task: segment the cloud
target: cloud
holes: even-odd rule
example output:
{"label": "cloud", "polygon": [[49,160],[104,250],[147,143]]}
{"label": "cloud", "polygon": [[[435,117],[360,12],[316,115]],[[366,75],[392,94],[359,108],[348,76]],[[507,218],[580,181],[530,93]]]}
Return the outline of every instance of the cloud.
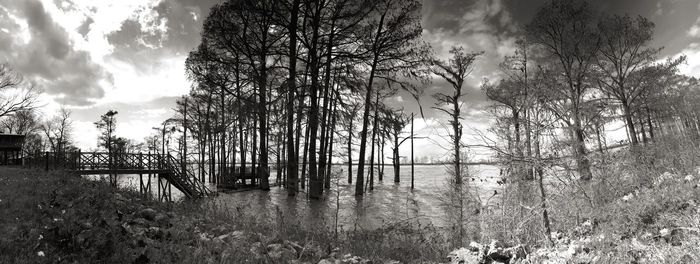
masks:
{"label": "cloud", "polygon": [[119,29],[107,35],[107,39],[114,49],[110,57],[130,63],[147,73],[158,68],[157,63],[164,57],[175,55],[180,56],[185,55],[200,43],[200,33],[203,23],[203,18],[207,15],[210,8],[219,1],[214,0],[200,1],[176,0],[155,2],[151,5],[142,7],[133,12],[130,17],[122,22]]}
{"label": "cloud", "polygon": [[94,62],[90,54],[86,51],[75,49],[66,29],[55,22],[46,10],[41,2],[29,0],[13,5],[6,5],[6,9],[0,11],[2,13],[0,25],[11,28],[14,34],[0,33],[0,44],[3,48],[0,52],[0,59],[7,61],[27,78],[41,88],[47,93],[54,96],[58,102],[70,105],[89,105],[104,95],[104,88],[112,83],[112,75],[104,70],[102,66]]}
{"label": "cloud", "polygon": [[90,26],[94,23],[94,19],[90,17],[87,17],[81,25],[81,26],[77,28],[78,32],[85,38],[90,31]]}
{"label": "cloud", "polygon": [[700,37],[700,16],[696,21],[690,28],[687,32],[687,34],[688,36],[697,38]]}
{"label": "cloud", "polygon": [[108,104],[102,104],[88,107],[76,108],[71,109],[73,119],[82,121],[75,128],[82,138],[77,140],[78,146],[87,149],[91,149],[97,147],[97,131],[93,123],[99,119],[101,115],[110,110],[118,111],[116,136],[128,138],[140,141],[153,133],[152,127],[156,127],[164,120],[170,117],[174,114],[172,110],[178,97],[170,96],[158,98],[144,102],[115,102]]}
{"label": "cloud", "polygon": [[687,59],[686,63],[679,66],[679,73],[699,78],[700,78],[700,43],[692,43],[685,49],[675,56],[673,56],[674,58],[685,54]]}

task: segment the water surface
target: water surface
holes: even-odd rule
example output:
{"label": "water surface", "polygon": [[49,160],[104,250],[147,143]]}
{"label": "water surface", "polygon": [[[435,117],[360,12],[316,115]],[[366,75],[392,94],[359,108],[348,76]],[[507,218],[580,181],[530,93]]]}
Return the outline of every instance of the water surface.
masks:
{"label": "water surface", "polygon": [[[233,192],[222,192],[214,199],[228,207],[239,210],[262,217],[283,217],[290,220],[296,220],[311,224],[333,225],[337,212],[339,225],[345,229],[360,228],[370,229],[401,221],[428,223],[444,227],[446,219],[443,208],[444,195],[447,189],[448,174],[445,165],[415,165],[415,188],[411,191],[411,165],[401,165],[399,184],[393,181],[393,166],[386,166],[384,180],[380,182],[376,173],[374,190],[369,190],[361,197],[354,196],[355,185],[349,185],[347,179],[347,166],[333,165],[334,174],[340,176],[339,180],[334,179],[330,190],[325,190],[323,199],[311,200],[306,197],[307,192],[301,192],[297,197],[289,197],[283,187],[273,187],[267,192],[257,190]],[[482,203],[492,203],[498,198],[501,187],[497,182],[500,178],[498,167],[490,165],[469,165],[470,177],[466,180],[477,190]],[[119,175],[118,186],[139,190],[139,175]],[[172,191],[174,200],[183,199],[183,194],[173,187]],[[152,194],[156,195],[157,177],[151,177]],[[270,178],[271,184],[275,181],[276,171],[272,170]],[[96,176],[90,178],[106,178],[106,176]],[[356,171],[357,167],[353,167],[353,175]],[[143,179],[147,181],[146,174]]]}

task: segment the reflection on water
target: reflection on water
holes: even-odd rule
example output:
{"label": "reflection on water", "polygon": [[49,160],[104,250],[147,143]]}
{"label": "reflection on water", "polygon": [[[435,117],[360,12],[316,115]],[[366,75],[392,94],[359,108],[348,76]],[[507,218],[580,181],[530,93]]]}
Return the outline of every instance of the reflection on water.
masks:
{"label": "reflection on water", "polygon": [[[283,187],[274,187],[268,192],[261,191],[223,192],[213,199],[232,208],[237,208],[247,213],[269,218],[281,216],[287,219],[297,219],[305,223],[314,224],[332,225],[339,203],[338,216],[339,223],[344,229],[361,228],[375,228],[387,223],[406,221],[435,224],[442,227],[445,221],[440,198],[447,188],[446,183],[448,175],[443,165],[415,165],[415,190],[410,190],[410,166],[402,166],[400,172],[401,183],[393,183],[393,167],[385,166],[385,176],[383,182],[379,182],[375,173],[375,186],[373,191],[369,191],[361,197],[354,196],[354,185],[347,184],[347,166],[338,165],[333,168],[341,178],[338,187],[334,178],[331,190],[324,193],[324,198],[320,200],[308,200],[304,191],[296,197],[289,197]],[[494,195],[495,191],[500,192],[501,186],[496,183],[499,178],[499,167],[487,165],[469,166],[471,178],[467,180],[477,188],[482,203],[493,202],[499,195]],[[119,186],[139,190],[139,175],[121,175],[118,182]],[[174,200],[182,199],[183,195],[173,186],[172,191]],[[151,177],[152,192],[156,194],[157,178]],[[270,177],[270,183],[274,182],[277,173],[273,170]]]}

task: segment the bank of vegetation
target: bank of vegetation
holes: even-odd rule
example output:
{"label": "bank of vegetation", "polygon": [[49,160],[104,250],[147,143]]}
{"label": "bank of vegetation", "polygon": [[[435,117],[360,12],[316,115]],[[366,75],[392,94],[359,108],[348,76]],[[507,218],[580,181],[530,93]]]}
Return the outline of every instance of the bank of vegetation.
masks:
{"label": "bank of vegetation", "polygon": [[[90,180],[64,172],[52,172],[7,168],[0,168],[0,241],[0,263],[320,263],[334,263],[338,260],[350,263],[372,260],[376,262],[426,262],[438,260],[448,248],[440,248],[442,237],[430,227],[415,229],[408,225],[393,224],[374,230],[334,230],[333,225],[313,227],[279,213],[272,215],[255,215],[244,208],[237,208],[207,200],[187,200],[177,203],[161,203],[129,189],[116,189],[107,182]],[[332,223],[331,218],[324,222]]]}
{"label": "bank of vegetation", "polygon": [[[240,210],[191,201],[173,205],[157,204],[123,191],[117,197],[106,186],[69,177],[35,177],[33,172],[17,171],[3,188],[18,195],[3,197],[2,205],[16,214],[4,230],[15,244],[2,240],[10,258],[31,255],[32,261],[48,255],[81,261],[91,254],[106,261],[202,261],[210,257],[216,261],[280,261],[278,254],[297,256],[300,261],[320,261],[331,256],[334,248],[373,259],[412,262],[439,261],[455,248],[453,255],[477,261],[584,262],[698,262],[698,143],[700,139],[700,85],[697,79],[678,72],[686,57],[661,57],[662,48],[652,46],[654,23],[643,16],[604,13],[584,1],[553,0],[542,5],[531,21],[517,30],[513,55],[504,57],[496,79],[484,81],[481,90],[489,99],[490,131],[482,131],[481,147],[490,149],[502,171],[499,182],[504,186],[497,200],[480,201],[469,179],[468,148],[464,141],[466,83],[484,53],[457,45],[441,58],[422,39],[420,3],[414,0],[229,1],[214,5],[204,23],[200,43],[185,60],[186,74],[194,87],[176,103],[176,115],[162,123],[143,145],[116,136],[118,111],[108,111],[96,124],[101,133],[100,146],[108,151],[169,153],[194,170],[198,180],[217,184],[236,180],[234,170],[250,168],[261,175],[277,170],[276,180],[291,196],[307,195],[309,199],[328,199],[329,190],[341,179],[355,185],[354,194],[359,197],[374,190],[375,181],[399,180],[400,146],[418,139],[412,127],[426,109],[437,112],[447,147],[449,181],[441,196],[449,225],[444,229],[392,225],[374,230],[343,233],[282,216],[254,216]],[[70,150],[70,111],[40,122],[32,111],[36,93],[29,88],[26,97],[11,98],[20,103],[0,112],[3,124],[12,133],[27,134],[27,152]],[[625,127],[626,147],[611,149],[606,136],[614,126]],[[17,86],[21,79],[4,66],[0,68],[1,88]],[[420,108],[412,113],[388,99],[408,94]],[[165,214],[165,225],[140,216],[146,206]],[[349,164],[343,175],[331,173],[331,163],[342,159]],[[385,161],[396,167],[393,179],[384,179]],[[447,82],[446,88],[426,89],[431,79]],[[260,176],[259,188],[266,192],[273,183]],[[303,257],[307,242],[321,253]],[[66,213],[71,222],[53,221]],[[229,236],[238,239],[232,244],[223,243]],[[86,226],[80,222],[86,219],[96,219]],[[79,204],[86,210],[69,210]],[[44,234],[44,226],[54,231]]]}

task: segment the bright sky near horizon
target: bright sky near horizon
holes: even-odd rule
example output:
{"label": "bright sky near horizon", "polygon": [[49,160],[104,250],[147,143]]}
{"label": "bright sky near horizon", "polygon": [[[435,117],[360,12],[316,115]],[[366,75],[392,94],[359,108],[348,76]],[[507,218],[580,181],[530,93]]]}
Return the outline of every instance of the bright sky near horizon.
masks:
{"label": "bright sky near horizon", "polygon": [[[199,44],[201,27],[210,7],[220,0],[0,0],[0,61],[9,64],[45,91],[42,96],[43,114],[51,117],[62,104],[73,111],[76,144],[82,149],[94,149],[98,135],[93,123],[110,108],[119,111],[117,135],[140,141],[153,132],[152,128],[172,115],[175,99],[189,91],[190,83],[185,79],[184,62],[188,52]],[[545,0],[424,0],[422,22],[424,30],[424,39],[432,45],[437,55],[445,58],[451,45],[462,45],[468,50],[482,50],[486,53],[477,63],[476,69],[466,85],[465,112],[466,141],[477,144],[474,131],[485,131],[490,119],[486,112],[488,104],[479,88],[484,78],[497,79],[499,74],[497,66],[504,56],[512,54],[518,29],[527,23]],[[700,0],[592,0],[593,7],[612,13],[642,15],[657,23],[653,46],[664,47],[661,57],[674,57],[684,54],[688,56],[688,63],[682,66],[682,73],[700,77]],[[426,120],[416,120],[416,130],[419,135],[445,134],[437,120],[445,117],[427,108],[434,102],[427,96],[421,101],[426,111]],[[429,140],[420,140],[417,144],[417,156],[441,155],[444,151]],[[411,97],[399,95],[389,100],[411,112],[417,112],[417,106]],[[447,87],[446,83],[437,79],[428,85],[426,94]]]}

